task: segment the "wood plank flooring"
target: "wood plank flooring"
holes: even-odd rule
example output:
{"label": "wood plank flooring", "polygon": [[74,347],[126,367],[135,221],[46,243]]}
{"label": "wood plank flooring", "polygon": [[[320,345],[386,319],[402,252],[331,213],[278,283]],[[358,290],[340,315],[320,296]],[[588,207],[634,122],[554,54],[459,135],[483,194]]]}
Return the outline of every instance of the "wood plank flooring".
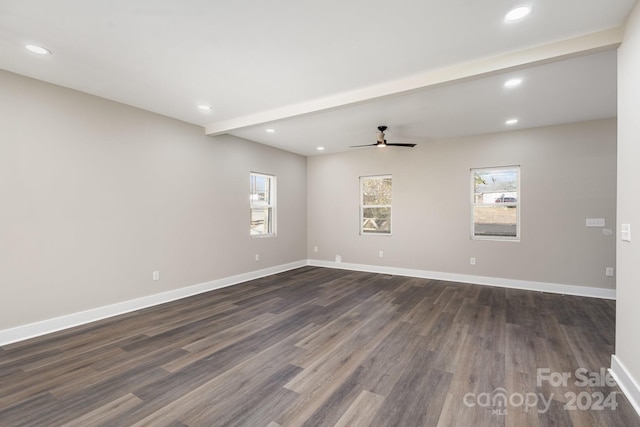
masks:
{"label": "wood plank flooring", "polygon": [[[609,366],[614,347],[615,302],[611,301],[324,268],[305,267],[0,348],[0,426],[475,426],[640,426],[640,419],[617,387],[576,384],[575,369],[584,368],[591,374]],[[564,385],[538,379],[538,368],[572,375]],[[618,407],[596,410],[597,399],[614,394]]]}

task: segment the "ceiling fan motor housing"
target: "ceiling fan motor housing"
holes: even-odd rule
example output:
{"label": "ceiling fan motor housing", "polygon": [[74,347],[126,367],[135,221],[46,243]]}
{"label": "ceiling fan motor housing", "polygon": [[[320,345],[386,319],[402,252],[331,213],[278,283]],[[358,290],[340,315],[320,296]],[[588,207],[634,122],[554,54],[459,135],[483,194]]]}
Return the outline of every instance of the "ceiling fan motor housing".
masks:
{"label": "ceiling fan motor housing", "polygon": [[387,128],[387,126],[378,126],[377,143],[380,144],[386,144],[386,141],[384,137],[384,132]]}

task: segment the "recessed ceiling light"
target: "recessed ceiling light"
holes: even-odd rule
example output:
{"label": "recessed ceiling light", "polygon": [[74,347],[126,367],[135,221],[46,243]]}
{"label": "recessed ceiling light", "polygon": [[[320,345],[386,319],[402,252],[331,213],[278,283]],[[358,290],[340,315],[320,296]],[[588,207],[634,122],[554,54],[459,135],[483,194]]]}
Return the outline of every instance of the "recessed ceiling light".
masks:
{"label": "recessed ceiling light", "polygon": [[326,148],[322,146],[318,146],[317,149],[319,151],[324,151],[325,149]]}
{"label": "recessed ceiling light", "polygon": [[33,53],[41,55],[51,55],[52,53],[50,50],[44,47],[37,45],[32,44],[28,44],[24,47],[28,50]]}
{"label": "recessed ceiling light", "polygon": [[508,80],[504,83],[504,87],[507,88],[514,88],[518,86],[522,83],[523,80],[520,78],[513,78]]}
{"label": "recessed ceiling light", "polygon": [[270,133],[275,133],[275,129],[271,128],[269,128],[265,130],[267,131],[265,132]]}
{"label": "recessed ceiling light", "polygon": [[506,119],[505,124],[510,126],[518,123],[518,119],[514,118],[508,120],[507,121]]}
{"label": "recessed ceiling light", "polygon": [[530,6],[520,6],[513,9],[506,14],[504,18],[504,21],[509,23],[514,22],[520,21],[526,17],[531,13],[532,9]]}
{"label": "recessed ceiling light", "polygon": [[205,104],[201,104],[197,106],[198,109],[205,112],[208,112],[212,110],[212,107],[209,105]]}

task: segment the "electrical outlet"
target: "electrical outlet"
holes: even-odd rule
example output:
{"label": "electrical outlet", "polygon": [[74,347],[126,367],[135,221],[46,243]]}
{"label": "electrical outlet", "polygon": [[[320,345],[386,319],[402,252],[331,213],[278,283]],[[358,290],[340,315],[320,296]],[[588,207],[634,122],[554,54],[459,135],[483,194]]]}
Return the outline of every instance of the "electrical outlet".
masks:
{"label": "electrical outlet", "polygon": [[606,267],[605,271],[605,275],[609,277],[613,277],[614,275],[614,268],[610,267]]}
{"label": "electrical outlet", "polygon": [[316,254],[318,251],[318,246],[314,246],[314,247],[313,249]]}
{"label": "electrical outlet", "polygon": [[153,271],[152,276],[152,280],[155,281],[159,280],[160,278],[160,272],[158,271]]}
{"label": "electrical outlet", "polygon": [[259,254],[255,254],[255,260],[257,263],[260,259],[260,255]]}
{"label": "electrical outlet", "polygon": [[475,257],[471,257],[470,260],[470,265],[476,265],[476,259]]}
{"label": "electrical outlet", "polygon": [[383,258],[384,254],[382,250],[380,250],[378,254],[379,257],[382,258]]}
{"label": "electrical outlet", "polygon": [[342,258],[341,255],[337,254],[335,256],[335,261],[336,263],[340,263],[342,262]]}

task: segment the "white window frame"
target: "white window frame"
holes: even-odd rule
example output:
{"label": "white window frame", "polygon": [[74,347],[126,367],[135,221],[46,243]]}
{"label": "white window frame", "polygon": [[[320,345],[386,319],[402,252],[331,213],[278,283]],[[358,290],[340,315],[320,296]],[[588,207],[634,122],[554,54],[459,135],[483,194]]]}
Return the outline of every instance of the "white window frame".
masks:
{"label": "white window frame", "polygon": [[[391,174],[387,174],[385,175],[380,175],[360,176],[359,181],[360,190],[359,201],[360,208],[359,211],[359,229],[360,235],[367,235],[390,236],[392,235],[393,214],[392,201],[391,204],[381,205],[364,205],[364,181],[370,179],[392,179],[392,195],[393,193],[393,179]],[[364,212],[365,208],[389,208],[390,212],[389,221],[389,232],[379,232],[367,231],[364,226]]]}
{"label": "white window frame", "polygon": [[[491,167],[479,168],[474,168],[470,170],[470,223],[470,236],[472,240],[485,240],[500,241],[519,242],[521,238],[521,169],[520,165],[514,165],[510,166]],[[499,205],[508,208],[512,207],[516,209],[516,236],[484,235],[476,235],[475,228],[475,223],[474,219],[475,207],[480,206],[496,206],[496,202],[490,203],[477,202],[475,193],[475,174],[479,171],[484,171],[488,172],[495,171],[504,171],[507,170],[513,170],[517,171],[516,194],[515,201],[503,202]]]}
{"label": "white window frame", "polygon": [[[276,175],[256,172],[250,172],[249,195],[250,207],[249,211],[250,235],[253,237],[269,237],[276,236],[276,187]],[[268,200],[257,203],[254,191],[254,177],[266,178],[269,185],[268,191],[266,193],[270,196]],[[266,225],[266,232],[262,232],[256,233],[254,228],[253,219],[253,210],[264,210],[266,209],[269,213],[268,216],[268,222]]]}

